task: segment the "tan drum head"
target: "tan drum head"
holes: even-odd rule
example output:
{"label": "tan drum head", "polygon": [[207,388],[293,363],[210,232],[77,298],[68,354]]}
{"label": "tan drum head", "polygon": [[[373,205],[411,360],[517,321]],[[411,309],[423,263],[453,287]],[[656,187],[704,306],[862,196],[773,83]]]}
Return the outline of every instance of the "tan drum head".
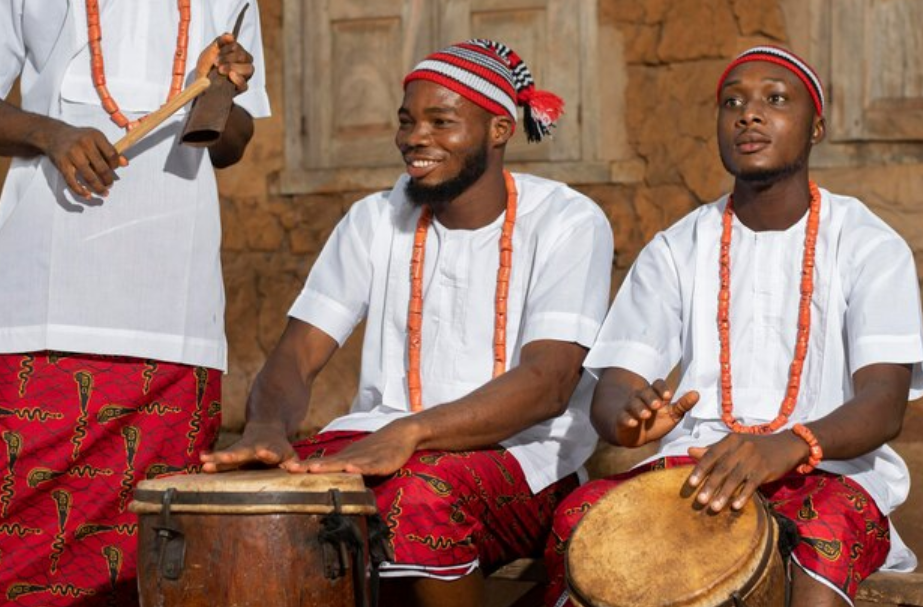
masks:
{"label": "tan drum head", "polygon": [[574,598],[587,607],[652,607],[657,606],[710,607],[721,604],[736,590],[744,588],[774,548],[769,539],[771,521],[763,506],[751,500],[740,512],[724,511],[716,515],[694,506],[693,497],[680,494],[692,467],[680,467],[646,473],[627,481],[603,497],[577,525],[567,547],[566,566],[568,584]]}
{"label": "tan drum head", "polygon": [[344,473],[322,474],[295,474],[282,470],[237,471],[213,474],[199,474],[179,475],[141,481],[135,491],[134,500],[129,506],[130,511],[138,513],[156,513],[161,511],[165,494],[173,489],[169,499],[171,512],[251,513],[293,512],[323,514],[338,511],[344,514],[368,515],[377,512],[373,494],[366,489],[360,475]]}

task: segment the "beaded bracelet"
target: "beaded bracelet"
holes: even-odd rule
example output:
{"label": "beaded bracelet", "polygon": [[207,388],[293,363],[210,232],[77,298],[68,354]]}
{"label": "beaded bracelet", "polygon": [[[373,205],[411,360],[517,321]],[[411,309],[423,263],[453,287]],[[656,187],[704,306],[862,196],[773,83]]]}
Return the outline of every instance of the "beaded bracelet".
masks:
{"label": "beaded bracelet", "polygon": [[809,474],[819,464],[823,457],[823,451],[812,431],[802,424],[795,424],[791,429],[794,434],[809,444],[810,451],[807,463],[802,464],[797,467],[796,471],[801,474]]}

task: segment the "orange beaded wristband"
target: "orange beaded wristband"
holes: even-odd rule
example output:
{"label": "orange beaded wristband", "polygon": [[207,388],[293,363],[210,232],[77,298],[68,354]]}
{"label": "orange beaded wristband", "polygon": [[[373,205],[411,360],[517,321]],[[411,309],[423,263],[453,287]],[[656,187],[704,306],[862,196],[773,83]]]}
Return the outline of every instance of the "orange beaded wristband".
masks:
{"label": "orange beaded wristband", "polygon": [[819,464],[823,457],[823,451],[812,431],[802,424],[795,424],[791,429],[794,434],[809,444],[810,451],[807,463],[799,465],[795,470],[802,474],[808,474]]}

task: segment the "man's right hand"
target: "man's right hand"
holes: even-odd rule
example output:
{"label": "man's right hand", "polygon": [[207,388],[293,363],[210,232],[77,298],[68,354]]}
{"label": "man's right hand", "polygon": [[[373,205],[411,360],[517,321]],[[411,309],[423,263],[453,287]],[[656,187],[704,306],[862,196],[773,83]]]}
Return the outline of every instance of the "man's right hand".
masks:
{"label": "man's right hand", "polygon": [[203,464],[203,471],[209,473],[221,472],[235,469],[252,464],[258,464],[268,466],[277,466],[284,462],[291,460],[297,460],[296,454],[281,425],[250,423],[245,428],[242,438],[232,445],[225,449],[209,453],[201,453],[200,458]]}
{"label": "man's right hand", "polygon": [[105,197],[116,178],[115,169],[128,164],[127,160],[117,152],[114,147],[101,132],[95,129],[76,127],[61,122],[43,126],[46,132],[36,134],[44,144],[41,148],[62,175],[69,189],[78,196],[88,199],[94,194]]}
{"label": "man's right hand", "polygon": [[320,329],[295,318],[290,318],[285,330],[255,380],[248,399],[246,409],[247,422],[241,439],[229,447],[217,452],[202,454],[203,472],[220,472],[251,464],[276,466],[288,461],[297,461],[296,453],[288,438],[296,432],[300,422],[306,418],[313,380],[338,348],[338,342]]}
{"label": "man's right hand", "polygon": [[699,400],[699,392],[691,391],[686,393],[676,401],[672,401],[674,395],[661,378],[643,389],[637,391],[627,404],[616,416],[614,422],[616,435],[620,445],[628,447],[637,447],[659,439],[671,431],[682,419],[685,415]]}
{"label": "man's right hand", "polygon": [[591,409],[591,417],[594,427],[603,439],[613,444],[626,447],[638,447],[661,438],[673,429],[699,400],[699,392],[691,391],[674,401],[674,394],[662,378],[649,383],[641,376],[625,369],[615,367],[604,370],[595,390]]}

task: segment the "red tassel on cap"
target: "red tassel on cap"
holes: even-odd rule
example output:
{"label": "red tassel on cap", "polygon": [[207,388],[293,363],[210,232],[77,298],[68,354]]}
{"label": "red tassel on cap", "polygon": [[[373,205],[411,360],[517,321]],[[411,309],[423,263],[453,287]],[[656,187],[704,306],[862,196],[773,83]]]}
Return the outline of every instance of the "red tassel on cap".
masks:
{"label": "red tassel on cap", "polygon": [[529,141],[540,141],[544,136],[548,136],[563,112],[564,101],[559,97],[549,91],[537,90],[532,86],[519,92],[517,101],[524,109],[527,134]]}

